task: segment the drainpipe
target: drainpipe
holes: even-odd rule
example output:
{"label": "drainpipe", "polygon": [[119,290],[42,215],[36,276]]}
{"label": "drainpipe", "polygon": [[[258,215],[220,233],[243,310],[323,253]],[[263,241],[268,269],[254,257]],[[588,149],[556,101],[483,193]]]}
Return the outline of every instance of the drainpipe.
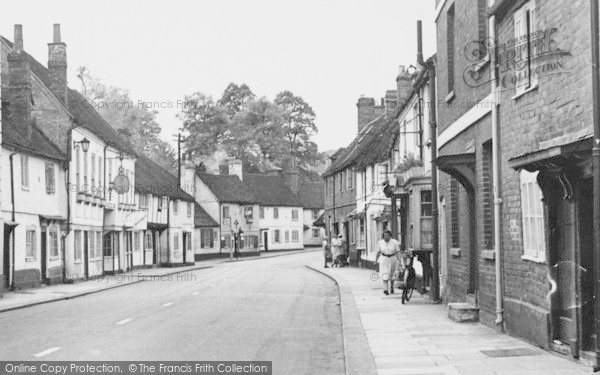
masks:
{"label": "drainpipe", "polygon": [[[504,332],[503,305],[503,299],[501,245],[501,211],[502,207],[500,172],[499,128],[500,128],[498,113],[499,100],[497,79],[496,60],[495,50],[488,51],[490,58],[491,80],[491,87],[493,100],[492,113],[492,155],[494,210],[494,233],[495,267],[495,288],[496,310],[496,318],[495,322],[497,331]],[[493,14],[489,20],[489,34],[491,40],[496,41],[496,19]]]}
{"label": "drainpipe", "polygon": [[[600,100],[600,84],[599,79],[600,59],[599,42],[600,44],[599,25],[599,8],[597,0],[590,0],[591,7],[592,53],[593,116],[594,128],[594,139],[592,151],[593,173],[593,182],[594,196],[593,200],[594,208],[593,210],[594,214],[593,220],[594,228],[600,228],[600,109],[598,105],[598,100]],[[595,297],[594,310],[595,330],[596,336],[595,349],[596,357],[595,370],[600,369],[600,302],[599,298],[600,294],[600,231],[596,229],[594,232],[593,242],[594,292]]]}
{"label": "drainpipe", "polygon": [[422,27],[420,19],[417,23],[417,33],[418,39],[417,44],[418,48],[417,59],[419,65],[428,70],[428,79],[430,87],[429,93],[430,109],[429,114],[431,159],[432,207],[432,256],[433,260],[432,271],[432,275],[431,298],[433,302],[440,303],[439,272],[439,244],[438,221],[438,193],[437,164],[437,123],[436,118],[437,114],[436,83],[436,70],[434,61],[426,62],[423,60],[422,47]]}
{"label": "drainpipe", "polygon": [[[11,191],[11,220],[14,224],[16,218],[15,215],[15,199],[14,176],[14,168],[13,157],[18,153],[14,152],[9,155],[10,167]],[[14,288],[15,261],[15,229],[14,226],[11,235],[12,235],[11,258],[11,263],[10,284],[10,289]]]}

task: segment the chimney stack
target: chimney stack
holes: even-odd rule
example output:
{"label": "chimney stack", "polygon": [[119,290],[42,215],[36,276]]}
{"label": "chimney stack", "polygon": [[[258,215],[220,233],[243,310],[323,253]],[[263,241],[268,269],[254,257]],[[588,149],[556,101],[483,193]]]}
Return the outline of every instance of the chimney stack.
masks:
{"label": "chimney stack", "polygon": [[48,44],[48,69],[49,73],[50,89],[59,100],[66,105],[67,103],[67,67],[66,44],[61,41],[61,37],[60,24],[54,24],[53,29],[53,42]]}
{"label": "chimney stack", "polygon": [[294,195],[298,195],[299,191],[299,173],[297,169],[292,171],[287,171],[283,173],[283,178],[284,182],[293,193]]}
{"label": "chimney stack", "polygon": [[238,159],[234,158],[230,158],[227,162],[228,168],[228,174],[230,175],[234,175],[238,176],[241,181],[243,181],[243,172],[242,161]]}
{"label": "chimney stack", "polygon": [[24,50],[22,25],[14,25],[14,38],[13,49],[7,54],[8,72],[8,92],[6,100],[9,102],[9,109],[8,120],[13,127],[20,130],[24,136],[31,140],[32,125],[31,121],[32,99],[32,95],[30,79],[30,67],[28,58]]}
{"label": "chimney stack", "polygon": [[399,73],[396,79],[397,88],[396,93],[397,91],[397,102],[399,106],[406,100],[407,100],[410,93],[412,89],[411,81],[411,77],[408,71],[404,65],[400,65],[399,69]]}
{"label": "chimney stack", "polygon": [[386,115],[393,113],[394,111],[397,107],[398,102],[398,98],[397,91],[395,90],[387,90],[385,94],[385,107]]}
{"label": "chimney stack", "polygon": [[360,133],[366,125],[384,113],[384,104],[382,99],[382,106],[375,106],[375,99],[371,97],[360,97],[357,102],[358,122],[358,132]]}

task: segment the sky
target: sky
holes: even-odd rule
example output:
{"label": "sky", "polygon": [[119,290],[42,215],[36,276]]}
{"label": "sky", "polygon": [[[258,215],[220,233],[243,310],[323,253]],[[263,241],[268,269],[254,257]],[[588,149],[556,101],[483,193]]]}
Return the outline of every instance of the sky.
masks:
{"label": "sky", "polygon": [[23,24],[24,48],[43,64],[47,64],[47,44],[52,38],[52,25],[60,22],[62,39],[67,45],[69,86],[80,89],[76,68],[84,65],[105,84],[128,89],[135,104],[152,102],[152,108],[158,110],[163,139],[171,142],[182,123],[175,117],[185,96],[197,91],[219,98],[229,82],[246,83],[256,95],[273,99],[278,92],[288,90],[304,98],[314,109],[319,133],[315,138],[320,150],[325,151],[343,147],[353,139],[357,130],[356,102],[361,95],[380,99],[388,89],[395,89],[395,79],[400,65],[416,65],[416,20],[423,20],[424,54],[426,58],[435,52],[434,0],[251,0],[188,1],[178,0],[111,1],[21,0],[1,2],[0,7],[0,34],[13,40],[13,24]]}

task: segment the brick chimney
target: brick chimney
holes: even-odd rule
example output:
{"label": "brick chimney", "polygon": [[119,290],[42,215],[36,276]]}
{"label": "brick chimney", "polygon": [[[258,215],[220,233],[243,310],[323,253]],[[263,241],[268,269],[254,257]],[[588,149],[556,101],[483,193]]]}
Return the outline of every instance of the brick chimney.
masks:
{"label": "brick chimney", "polygon": [[14,25],[14,38],[13,49],[7,54],[8,72],[8,89],[6,101],[8,102],[9,111],[7,120],[14,126],[23,130],[24,135],[31,139],[32,126],[31,121],[32,99],[32,91],[30,79],[30,67],[28,58],[23,47],[23,32],[22,25]]}
{"label": "brick chimney", "polygon": [[234,158],[230,158],[227,162],[228,170],[228,174],[231,175],[235,175],[239,177],[239,179],[243,181],[243,174],[242,161],[238,159]]}
{"label": "brick chimney", "polygon": [[385,104],[385,108],[386,114],[389,114],[393,112],[396,108],[398,104],[397,91],[395,90],[387,90],[385,94],[385,99],[384,97]]}
{"label": "brick chimney", "polygon": [[283,178],[283,180],[286,185],[294,194],[294,195],[298,195],[299,191],[299,173],[297,169],[296,170],[283,172],[282,174]]}
{"label": "brick chimney", "polygon": [[399,105],[405,101],[408,97],[412,90],[411,83],[411,77],[408,71],[404,65],[400,65],[399,69],[399,73],[396,79],[397,87],[397,101]]}
{"label": "brick chimney", "polygon": [[384,106],[376,106],[374,98],[370,97],[360,97],[357,102],[358,122],[358,133],[369,123],[384,113]]}
{"label": "brick chimney", "polygon": [[61,41],[60,24],[53,24],[53,39],[52,43],[48,43],[48,69],[49,73],[50,89],[59,100],[65,104],[67,104],[67,67],[66,44]]}

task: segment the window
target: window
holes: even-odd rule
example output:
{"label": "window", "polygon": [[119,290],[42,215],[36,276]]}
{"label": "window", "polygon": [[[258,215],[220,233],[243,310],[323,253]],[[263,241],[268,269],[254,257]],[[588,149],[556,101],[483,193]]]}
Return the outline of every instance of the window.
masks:
{"label": "window", "polygon": [[88,191],[89,188],[88,183],[88,165],[87,154],[85,151],[83,154],[83,189],[84,191]]}
{"label": "window", "polygon": [[214,243],[213,230],[211,229],[201,229],[200,236],[201,234],[201,248],[212,248],[214,247]]}
{"label": "window", "polygon": [[[514,13],[515,49],[515,53],[514,62],[508,62],[513,65],[516,81],[516,94],[518,95],[537,85],[537,76],[534,78],[534,58],[536,45],[542,44],[538,39],[535,33],[536,29],[535,23],[536,19],[535,5],[535,1],[531,0]],[[536,48],[546,48],[540,46]]]}
{"label": "window", "polygon": [[55,184],[55,170],[54,163],[50,163],[49,162],[45,163],[45,169],[46,191],[47,195],[51,195],[55,194],[56,189]]}
{"label": "window", "polygon": [[112,235],[110,233],[106,233],[103,238],[104,256],[112,256],[112,242],[111,244],[112,239]]}
{"label": "window", "polygon": [[355,243],[355,237],[356,223],[354,220],[349,223],[350,227],[349,235],[350,237],[350,243],[353,244]]}
{"label": "window", "polygon": [[177,233],[174,234],[173,243],[173,247],[174,251],[178,251],[179,249],[179,234]]}
{"label": "window", "polygon": [[348,169],[346,173],[347,181],[347,187],[349,190],[353,188],[353,180],[354,174],[352,170]]}
{"label": "window", "polygon": [[136,251],[140,251],[141,249],[140,243],[141,239],[141,235],[140,232],[134,232],[134,250]]}
{"label": "window", "polygon": [[421,217],[420,221],[421,241],[421,246],[431,246],[432,244],[432,194],[431,190],[423,190],[420,192],[421,196]]}
{"label": "window", "polygon": [[276,229],[278,230],[274,230],[273,243],[281,243],[280,232],[280,230]]}
{"label": "window", "polygon": [[21,174],[21,184],[22,188],[29,188],[29,169],[28,156],[26,155],[21,154],[20,156]]}
{"label": "window", "polygon": [[33,230],[26,230],[26,257],[29,258],[36,258],[37,254],[36,243],[36,230],[32,229]]}
{"label": "window", "polygon": [[104,190],[103,179],[103,161],[102,157],[98,157],[98,184],[102,191]]}
{"label": "window", "polygon": [[253,218],[253,208],[252,206],[248,206],[244,208],[244,216],[247,221],[251,221]]}
{"label": "window", "polygon": [[299,211],[296,209],[292,209],[292,220],[294,221],[298,221],[299,219]]}
{"label": "window", "polygon": [[493,177],[492,170],[493,166],[492,147],[492,142],[490,141],[483,144],[482,151],[482,197],[481,201],[483,206],[483,223],[484,245],[486,249],[492,249],[494,241],[493,220],[493,214],[494,208],[493,199]]}
{"label": "window", "polygon": [[88,239],[88,249],[90,258],[94,258],[96,256],[95,253],[95,232],[89,231],[88,233],[87,231]]}
{"label": "window", "polygon": [[312,238],[318,238],[320,237],[320,233],[319,229],[313,228],[312,231]]}
{"label": "window", "polygon": [[297,230],[293,230],[292,233],[292,242],[299,242],[299,231]]}
{"label": "window", "polygon": [[[488,23],[487,8],[487,4],[488,0],[478,0],[478,38],[480,42],[486,43],[488,35]],[[487,51],[486,49],[481,50],[480,58],[484,58]],[[487,44],[485,44],[481,47],[486,48],[483,46]]]}
{"label": "window", "polygon": [[76,261],[80,261],[82,257],[82,232],[79,230],[75,230],[74,233],[74,260]]}
{"label": "window", "polygon": [[342,171],[340,174],[340,177],[342,186],[341,191],[347,190],[347,186],[346,175],[347,175],[346,171]]}
{"label": "window", "polygon": [[542,199],[542,193],[537,182],[537,178],[538,172],[532,173],[522,170],[520,173],[520,180],[522,221],[524,257],[541,261],[545,261],[544,214]]}
{"label": "window", "polygon": [[317,209],[313,209],[312,212],[312,218],[313,220],[317,220],[319,216],[319,210]]}
{"label": "window", "polygon": [[448,93],[454,92],[455,76],[455,38],[454,34],[455,30],[455,4],[452,4],[447,13],[447,25],[446,36],[447,58],[447,75]]}
{"label": "window", "polygon": [[342,173],[338,173],[336,176],[336,178],[338,181],[339,191],[342,192],[343,190],[342,181],[343,183],[343,178]]}
{"label": "window", "polygon": [[103,232],[99,231],[97,232],[96,233],[96,251],[97,257],[102,257],[102,237],[103,239],[102,233]]}
{"label": "window", "polygon": [[186,216],[189,218],[193,217],[192,216],[192,204],[191,202],[187,202],[187,209]]}
{"label": "window", "polygon": [[223,218],[230,218],[229,207],[227,206],[223,206],[222,210],[223,212]]}
{"label": "window", "polygon": [[273,217],[274,219],[278,219],[279,217],[279,212],[278,207],[274,207],[273,210]]}
{"label": "window", "polygon": [[284,233],[285,235],[285,242],[288,243],[289,241],[289,231],[285,231]]}
{"label": "window", "polygon": [[173,200],[173,213],[174,215],[178,215],[178,200]]}
{"label": "window", "polygon": [[363,246],[365,245],[365,222],[364,218],[361,218],[359,222],[359,229],[360,241],[360,245]]}
{"label": "window", "polygon": [[58,231],[59,230],[54,230],[50,229],[48,231],[48,243],[49,253],[51,257],[58,257],[59,255]]}
{"label": "window", "polygon": [[459,205],[459,194],[460,194],[458,181],[454,178],[451,178],[450,189],[451,218],[451,246],[454,248],[460,248],[460,238]]}
{"label": "window", "polygon": [[144,194],[140,194],[139,197],[139,204],[140,208],[147,208],[148,206],[148,195]]}
{"label": "window", "polygon": [[187,232],[189,233],[184,233],[184,235],[186,239],[186,251],[191,251],[192,247],[191,248],[192,241],[192,237],[191,233]]}
{"label": "window", "polygon": [[81,189],[80,173],[81,173],[80,167],[81,169],[80,162],[81,164],[80,157],[80,148],[75,149],[75,162],[76,166],[75,171],[75,177],[77,192]]}
{"label": "window", "polygon": [[[108,162],[108,174],[109,184],[113,182],[112,175],[112,159],[109,159]],[[77,151],[79,151],[78,149]]]}
{"label": "window", "polygon": [[259,217],[260,219],[264,219],[265,215],[264,211],[264,207],[259,207]]}
{"label": "window", "polygon": [[153,237],[151,232],[146,232],[145,235],[145,246],[144,246],[146,250],[152,250],[153,248]]}
{"label": "window", "polygon": [[92,193],[95,192],[95,183],[96,169],[95,171],[96,165],[96,156],[93,152],[91,155],[91,188],[90,190]]}

